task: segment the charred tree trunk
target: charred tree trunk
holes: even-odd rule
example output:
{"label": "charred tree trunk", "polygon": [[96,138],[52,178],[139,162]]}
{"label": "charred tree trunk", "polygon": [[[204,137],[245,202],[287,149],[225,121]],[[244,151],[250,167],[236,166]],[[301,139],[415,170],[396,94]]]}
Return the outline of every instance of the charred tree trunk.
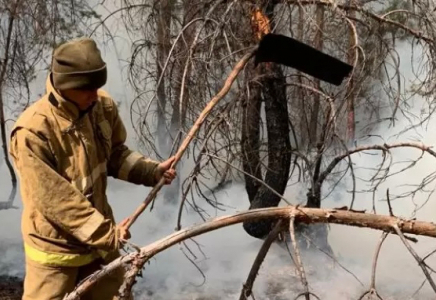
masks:
{"label": "charred tree trunk", "polygon": [[[242,129],[241,145],[243,158],[242,161],[244,170],[257,178],[262,180],[260,156],[260,131],[261,91],[261,83],[256,81],[260,79],[260,67],[254,68],[254,64],[252,63],[247,67],[249,74],[254,74],[249,80],[248,86],[249,92],[249,96],[244,93],[242,102],[243,104]],[[256,181],[247,175],[244,175],[245,179],[245,187],[251,204],[261,185]]]}
{"label": "charred tree trunk", "polygon": [[[327,253],[333,256],[333,252],[328,241],[328,225],[320,223],[314,224],[308,224],[298,223],[296,226],[296,235],[300,245],[305,252],[318,252],[318,248]],[[313,208],[321,208],[321,191],[322,183],[319,179],[321,172],[321,167],[323,155],[321,143],[318,143],[318,151],[316,164],[314,172],[314,179],[313,177],[314,186],[310,188],[307,194],[307,202],[306,207]]]}
{"label": "charred tree trunk", "polygon": [[[282,196],[285,190],[289,174],[291,158],[289,128],[286,92],[286,83],[281,69],[277,64],[268,63],[257,67],[256,72],[259,76],[257,80],[260,84],[255,86],[254,90],[250,91],[250,98],[244,114],[243,123],[244,132],[242,146],[244,155],[243,164],[245,171],[261,179],[259,152],[260,101],[264,101],[268,140],[268,165],[265,177],[265,182]],[[253,179],[246,176],[246,186],[250,201],[250,209],[279,206],[280,198],[263,185],[259,187]],[[274,5],[268,2],[265,6],[266,15],[259,9],[255,9],[253,13],[253,24],[257,40],[270,31],[270,21],[273,14]],[[268,235],[274,225],[274,220],[262,220],[254,222],[245,222],[243,226],[247,233],[256,238],[263,238]]]}
{"label": "charred tree trunk", "polygon": [[[180,129],[180,127],[184,125],[186,114],[187,102],[189,98],[189,85],[187,81],[183,87],[183,78],[185,77],[188,82],[191,71],[191,64],[189,63],[187,68],[185,71],[186,59],[189,55],[189,51],[191,46],[194,41],[196,32],[197,25],[196,22],[185,29],[180,40],[176,46],[176,50],[177,56],[185,58],[183,59],[179,59],[174,63],[176,64],[174,69],[175,83],[173,87],[173,95],[174,99],[173,104],[173,109],[170,127],[170,134],[173,140]],[[191,22],[195,17],[199,10],[193,9],[193,1],[185,0],[183,2],[183,15],[184,17],[182,27]],[[181,92],[183,88],[183,97],[181,97]]]}
{"label": "charred tree trunk", "polygon": [[[310,130],[309,134],[312,147],[317,147],[317,156],[314,174],[313,182],[315,182],[315,186],[314,186],[309,190],[307,202],[307,207],[318,208],[320,207],[321,191],[321,186],[318,185],[318,178],[320,173],[322,160],[323,151],[322,146],[324,143],[325,135],[325,131],[318,137],[317,131],[319,120],[319,115],[320,103],[321,99],[319,94],[315,94],[313,97],[314,102],[311,119]],[[323,40],[324,18],[324,6],[317,6],[316,9],[317,29],[315,37],[315,47],[322,52],[323,48]],[[321,86],[320,80],[317,80],[316,83],[318,90]]]}
{"label": "charred tree trunk", "polygon": [[[289,175],[291,159],[288,116],[285,79],[279,66],[275,65],[270,65],[263,81],[262,79],[263,87],[262,94],[265,105],[265,110],[268,138],[268,165],[265,177],[265,183],[283,196]],[[280,198],[269,189],[263,185],[257,189],[257,192],[250,204],[250,209],[271,207],[278,206]],[[268,235],[274,225],[274,221],[270,220],[263,220],[261,221],[244,223],[244,229],[252,236],[259,238],[263,238]]]}

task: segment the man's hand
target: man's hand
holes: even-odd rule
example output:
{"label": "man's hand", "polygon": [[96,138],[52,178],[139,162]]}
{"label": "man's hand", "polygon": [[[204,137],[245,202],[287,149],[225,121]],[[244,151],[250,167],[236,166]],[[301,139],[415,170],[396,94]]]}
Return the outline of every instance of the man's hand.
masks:
{"label": "man's hand", "polygon": [[155,176],[156,181],[160,181],[160,180],[163,176],[165,179],[165,184],[170,184],[176,176],[176,172],[175,169],[171,169],[171,166],[175,159],[175,155],[167,160],[159,164],[156,170]]}
{"label": "man's hand", "polygon": [[118,233],[118,239],[121,243],[122,244],[126,241],[131,238],[131,235],[129,231],[126,226],[129,220],[129,218],[126,218],[118,224],[116,228]]}

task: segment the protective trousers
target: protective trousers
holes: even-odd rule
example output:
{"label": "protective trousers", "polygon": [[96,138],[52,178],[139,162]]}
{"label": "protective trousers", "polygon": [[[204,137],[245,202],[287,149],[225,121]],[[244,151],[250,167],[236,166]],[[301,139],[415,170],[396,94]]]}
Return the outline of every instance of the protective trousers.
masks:
{"label": "protective trousers", "polygon": [[[103,260],[96,260],[87,265],[79,267],[62,267],[42,265],[26,258],[26,273],[24,283],[24,294],[22,300],[62,300],[66,294],[72,292],[77,284],[100,268],[104,264]],[[81,300],[115,300],[119,298],[116,295],[119,288],[122,285],[125,271],[120,268],[108,275],[107,275],[94,285],[91,288],[88,292],[81,297]]]}

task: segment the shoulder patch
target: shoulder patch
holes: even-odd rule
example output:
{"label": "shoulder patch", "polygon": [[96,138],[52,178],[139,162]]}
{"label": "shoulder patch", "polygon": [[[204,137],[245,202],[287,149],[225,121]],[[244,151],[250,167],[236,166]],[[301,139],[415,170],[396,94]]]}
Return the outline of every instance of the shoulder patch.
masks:
{"label": "shoulder patch", "polygon": [[45,139],[49,134],[50,127],[49,123],[45,114],[49,108],[44,104],[43,98],[42,98],[27,108],[19,117],[15,123],[11,131],[11,137],[19,128],[24,128],[32,132]]}

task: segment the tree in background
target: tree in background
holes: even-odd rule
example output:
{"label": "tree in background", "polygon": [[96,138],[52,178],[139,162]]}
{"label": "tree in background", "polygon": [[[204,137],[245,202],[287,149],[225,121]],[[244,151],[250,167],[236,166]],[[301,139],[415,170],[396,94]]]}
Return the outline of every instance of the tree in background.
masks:
{"label": "tree in background", "polygon": [[2,153],[11,177],[12,189],[7,201],[0,202],[0,209],[12,208],[17,188],[17,179],[12,165],[8,157],[7,134],[7,122],[13,122],[13,119],[29,105],[31,93],[29,85],[35,78],[38,68],[46,68],[49,64],[50,49],[63,41],[83,34],[80,28],[85,28],[88,21],[98,17],[85,0],[74,1],[60,0],[49,1],[33,0],[1,0],[0,5],[0,125],[2,147]]}

